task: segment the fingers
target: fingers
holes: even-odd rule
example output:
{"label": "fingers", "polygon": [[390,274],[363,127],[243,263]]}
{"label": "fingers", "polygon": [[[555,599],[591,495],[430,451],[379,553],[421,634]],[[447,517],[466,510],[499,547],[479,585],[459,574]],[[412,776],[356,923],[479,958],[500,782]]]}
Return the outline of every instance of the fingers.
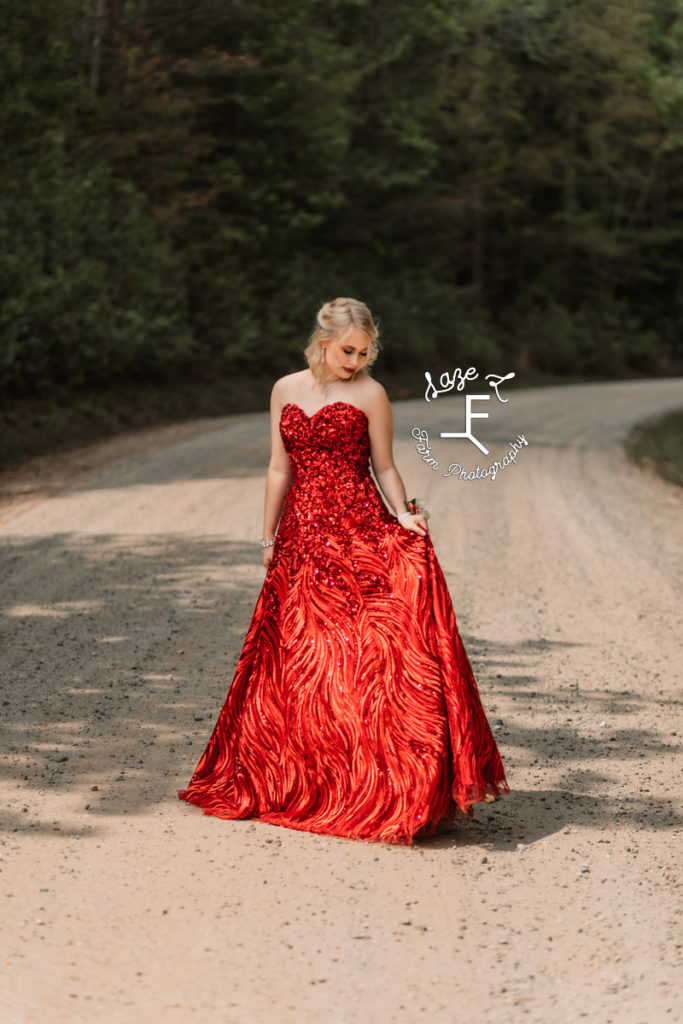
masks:
{"label": "fingers", "polygon": [[410,518],[406,517],[399,520],[400,524],[404,529],[411,530],[418,533],[422,536],[426,536],[429,531],[426,518],[423,514],[418,513],[413,515]]}
{"label": "fingers", "polygon": [[424,536],[428,533],[428,528],[422,516],[416,516],[407,521],[404,527],[405,528]]}
{"label": "fingers", "polygon": [[427,523],[422,515],[416,516],[414,521],[419,530],[424,536],[428,531]]}

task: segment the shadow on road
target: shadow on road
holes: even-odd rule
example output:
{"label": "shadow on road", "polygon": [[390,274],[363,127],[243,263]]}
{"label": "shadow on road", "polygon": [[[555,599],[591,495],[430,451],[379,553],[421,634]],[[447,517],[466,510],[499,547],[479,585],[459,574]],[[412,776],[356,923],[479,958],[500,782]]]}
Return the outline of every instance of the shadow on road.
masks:
{"label": "shadow on road", "polygon": [[[4,828],[79,834],[92,833],[103,815],[140,814],[172,798],[188,782],[223,704],[263,580],[260,551],[253,543],[230,543],[222,538],[55,535],[39,539],[6,542],[0,552],[0,571],[5,582],[0,617],[2,661],[2,764],[7,796]],[[575,684],[549,690],[543,680],[543,657],[559,645],[546,640],[511,645],[463,635],[503,760],[519,752],[538,774],[539,788],[516,789],[514,777],[508,778],[513,792],[495,804],[478,805],[475,817],[450,833],[418,840],[436,846],[470,843],[507,847],[530,842],[569,824],[613,827],[621,823],[652,829],[680,828],[683,820],[669,800],[653,800],[646,786],[653,762],[671,757],[681,746],[670,730],[667,703],[631,690],[604,692]],[[637,762],[638,790],[624,786],[622,796],[608,795],[620,763]],[[45,822],[37,812],[46,793],[64,795],[63,820]],[[664,713],[661,731],[632,725],[635,718],[651,721],[656,710]],[[549,791],[543,784],[549,768],[561,769],[562,787]],[[86,824],[68,825],[67,817],[86,813]],[[609,762],[609,776],[600,769]]]}

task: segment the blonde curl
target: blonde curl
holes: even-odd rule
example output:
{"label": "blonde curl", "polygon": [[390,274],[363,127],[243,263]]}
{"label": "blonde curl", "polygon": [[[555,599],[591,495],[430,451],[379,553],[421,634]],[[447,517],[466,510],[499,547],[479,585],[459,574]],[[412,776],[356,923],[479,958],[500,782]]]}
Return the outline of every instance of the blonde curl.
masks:
{"label": "blonde curl", "polygon": [[323,344],[338,337],[342,338],[355,328],[361,331],[367,336],[370,347],[367,360],[359,372],[366,373],[379,354],[379,330],[367,305],[355,298],[339,297],[322,305],[316,316],[316,325],[309,337],[308,345],[304,353],[310,369],[318,382],[322,383],[325,356]]}

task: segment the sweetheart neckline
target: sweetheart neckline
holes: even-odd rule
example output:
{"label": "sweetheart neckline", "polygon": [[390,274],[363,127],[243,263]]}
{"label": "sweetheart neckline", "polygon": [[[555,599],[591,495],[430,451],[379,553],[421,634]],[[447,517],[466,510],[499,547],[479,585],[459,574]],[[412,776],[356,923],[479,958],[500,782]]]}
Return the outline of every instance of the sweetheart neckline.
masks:
{"label": "sweetheart neckline", "polygon": [[280,420],[282,418],[282,414],[287,407],[291,406],[299,410],[307,420],[311,421],[320,413],[325,409],[337,405],[344,405],[356,410],[364,416],[367,421],[368,419],[367,414],[359,407],[347,402],[338,399],[337,401],[325,404],[309,416],[301,406],[294,402],[288,402],[284,404],[281,410]]}

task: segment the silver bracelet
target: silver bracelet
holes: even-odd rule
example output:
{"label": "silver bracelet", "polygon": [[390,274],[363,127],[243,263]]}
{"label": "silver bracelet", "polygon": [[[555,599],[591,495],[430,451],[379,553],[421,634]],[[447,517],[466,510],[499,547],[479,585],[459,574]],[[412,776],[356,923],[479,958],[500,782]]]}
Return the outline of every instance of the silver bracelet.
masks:
{"label": "silver bracelet", "polygon": [[399,521],[405,516],[411,516],[411,518],[413,513],[412,513],[408,511],[404,511],[397,516],[397,518]]}
{"label": "silver bracelet", "polygon": [[271,538],[263,539],[260,541],[262,548],[265,548],[274,545],[276,537],[269,537]]}

